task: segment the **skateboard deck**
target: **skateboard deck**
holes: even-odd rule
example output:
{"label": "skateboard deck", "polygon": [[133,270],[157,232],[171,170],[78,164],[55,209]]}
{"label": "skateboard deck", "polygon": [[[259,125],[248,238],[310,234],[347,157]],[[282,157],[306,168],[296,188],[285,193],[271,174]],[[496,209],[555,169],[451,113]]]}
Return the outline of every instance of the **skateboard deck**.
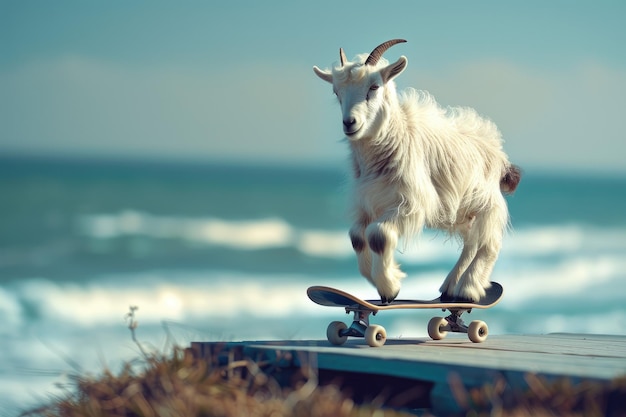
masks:
{"label": "skateboard deck", "polygon": [[429,308],[444,309],[484,309],[492,307],[499,302],[503,294],[503,287],[498,283],[492,282],[491,288],[487,289],[487,294],[478,303],[466,302],[447,302],[441,301],[440,297],[430,300],[395,300],[390,303],[383,303],[379,300],[363,300],[353,295],[338,289],[330,287],[318,286],[313,286],[308,288],[307,293],[310,299],[314,302],[320,305],[332,307],[342,307],[351,310],[368,310],[374,313],[382,310],[405,309],[425,309]]}
{"label": "skateboard deck", "polygon": [[449,311],[450,315],[444,318],[440,317],[433,317],[428,324],[428,334],[434,340],[443,339],[449,331],[454,332],[467,333],[469,338],[472,342],[479,343],[486,340],[488,332],[487,324],[478,320],[472,321],[468,327],[461,319],[461,315],[474,309],[484,309],[491,308],[499,302],[503,295],[503,288],[499,283],[491,282],[491,287],[486,290],[486,295],[477,302],[466,302],[442,301],[440,297],[430,300],[395,300],[390,303],[383,303],[379,300],[364,300],[344,291],[330,287],[320,286],[308,287],[307,292],[310,299],[317,304],[324,306],[345,308],[346,313],[354,313],[354,319],[352,324],[349,328],[342,322],[337,321],[330,323],[327,329],[327,338],[333,345],[342,345],[349,337],[364,337],[367,343],[373,347],[385,345],[386,337],[386,330],[380,325],[370,325],[369,318],[370,314],[376,315],[379,311],[409,309],[440,309]]}

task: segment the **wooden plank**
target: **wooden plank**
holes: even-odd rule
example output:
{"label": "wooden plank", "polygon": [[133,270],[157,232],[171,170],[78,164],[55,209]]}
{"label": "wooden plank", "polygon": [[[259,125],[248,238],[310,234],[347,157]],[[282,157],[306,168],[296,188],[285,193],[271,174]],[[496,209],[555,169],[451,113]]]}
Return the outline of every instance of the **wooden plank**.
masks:
{"label": "wooden plank", "polygon": [[286,367],[311,366],[318,369],[339,372],[359,373],[364,375],[406,378],[433,384],[434,388],[431,394],[433,405],[442,403],[440,396],[449,394],[449,377],[454,374],[459,377],[466,387],[485,385],[503,377],[510,386],[525,386],[525,375],[531,373],[551,379],[567,377],[577,381],[585,379],[598,380],[609,380],[626,374],[626,336],[608,336],[561,334],[537,335],[491,335],[487,341],[479,344],[471,343],[464,335],[450,334],[446,339],[438,341],[427,339],[389,339],[384,346],[376,348],[368,347],[362,339],[350,339],[345,345],[338,347],[330,345],[327,341],[277,341],[235,342],[223,344],[194,342],[191,347],[201,355],[216,346],[226,352],[235,348],[241,355],[253,358],[263,357]]}
{"label": "wooden plank", "polygon": [[[429,339],[391,339],[381,348],[371,348],[359,339],[351,339],[345,346],[335,347],[324,341],[292,341],[236,342],[225,344],[232,346],[239,346],[249,350],[278,350],[318,354],[318,361],[328,360],[335,369],[361,369],[359,364],[363,358],[368,362],[368,369],[376,362],[385,362],[380,366],[375,366],[378,372],[407,376],[415,376],[408,370],[409,364],[417,364],[419,368],[437,365],[445,367],[461,367],[499,371],[531,372],[555,376],[566,376],[599,379],[610,379],[626,373],[626,336],[558,335],[514,335],[492,336],[484,343],[478,344],[471,343],[462,335],[453,334],[440,341],[433,341]],[[399,362],[398,370],[388,366],[390,361]]]}
{"label": "wooden plank", "polygon": [[[626,374],[626,344],[622,342],[597,349],[598,343],[588,343],[585,349],[577,350],[583,339],[571,339],[574,344],[562,346],[563,342],[553,344],[559,339],[551,336],[514,336],[492,337],[484,344],[474,344],[467,341],[466,337],[453,335],[442,341],[432,341],[424,339],[389,340],[382,348],[371,348],[365,345],[359,340],[355,340],[343,347],[332,347],[325,342],[294,347],[291,343],[271,347],[274,349],[293,350],[318,354],[318,361],[328,360],[333,369],[352,370],[362,369],[361,359],[367,360],[369,369],[373,367],[372,362],[381,362],[376,368],[376,372],[405,377],[415,377],[414,367],[422,370],[416,374],[425,374],[431,367],[436,374],[440,371],[439,364],[445,368],[460,367],[479,370],[529,372],[552,376],[564,376],[599,379],[610,379],[621,374]],[[249,343],[248,348],[264,349],[265,344]],[[389,361],[395,362],[391,367]]]}

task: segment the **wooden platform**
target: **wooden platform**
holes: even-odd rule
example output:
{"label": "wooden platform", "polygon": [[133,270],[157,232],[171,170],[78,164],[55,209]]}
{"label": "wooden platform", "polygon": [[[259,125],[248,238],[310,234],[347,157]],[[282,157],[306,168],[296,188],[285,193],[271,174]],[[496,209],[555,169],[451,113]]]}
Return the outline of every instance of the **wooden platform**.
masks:
{"label": "wooden platform", "polygon": [[486,342],[479,344],[469,342],[465,335],[450,335],[440,342],[427,339],[389,339],[383,347],[371,348],[361,339],[351,339],[342,347],[334,347],[326,341],[269,341],[216,343],[212,342],[192,342],[192,349],[201,357],[240,359],[245,357],[264,362],[286,371],[311,366],[319,372],[320,379],[354,381],[363,387],[351,387],[357,391],[369,386],[372,390],[390,390],[394,392],[414,386],[421,386],[427,398],[417,402],[417,407],[431,408],[444,415],[454,402],[450,395],[450,384],[460,380],[465,388],[481,386],[503,379],[511,387],[527,388],[526,375],[533,374],[552,380],[566,376],[575,382],[583,380],[607,380],[626,375],[626,336],[610,336],[567,334],[529,335],[490,335]]}

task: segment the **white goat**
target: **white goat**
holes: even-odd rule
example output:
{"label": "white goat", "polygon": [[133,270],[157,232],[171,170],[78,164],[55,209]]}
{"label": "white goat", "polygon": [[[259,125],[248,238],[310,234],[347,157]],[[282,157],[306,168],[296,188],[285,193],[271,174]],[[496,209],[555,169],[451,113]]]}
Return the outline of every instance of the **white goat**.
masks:
{"label": "white goat", "polygon": [[358,55],[353,63],[347,60],[344,51],[340,48],[340,63],[330,70],[312,69],[321,79],[332,84],[341,107],[344,131],[350,147],[354,171],[354,222],[349,234],[358,259],[359,270],[377,289],[383,302],[390,302],[397,297],[405,274],[400,269],[393,256],[399,237],[419,234],[424,226],[460,235],[463,241],[463,249],[458,261],[441,286],[442,299],[479,301],[491,284],[489,278],[501,247],[502,238],[509,221],[508,210],[502,192],[513,193],[521,178],[520,169],[511,164],[502,149],[501,135],[494,123],[479,116],[475,110],[468,108],[441,108],[429,93],[408,88],[398,96],[393,79],[406,69],[407,58],[402,56],[392,65],[381,56],[391,46],[404,40],[396,39],[381,44],[369,54]]}

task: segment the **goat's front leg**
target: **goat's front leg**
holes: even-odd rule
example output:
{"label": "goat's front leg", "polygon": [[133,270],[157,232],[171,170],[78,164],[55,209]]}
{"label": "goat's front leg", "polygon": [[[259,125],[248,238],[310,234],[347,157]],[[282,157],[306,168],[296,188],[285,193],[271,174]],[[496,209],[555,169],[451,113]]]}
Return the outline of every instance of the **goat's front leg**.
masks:
{"label": "goat's front leg", "polygon": [[364,221],[358,221],[350,228],[349,234],[353,248],[357,256],[358,265],[361,275],[365,277],[370,283],[375,284],[372,278],[372,266],[371,253],[368,246],[367,241],[365,238],[365,233],[366,225]]}
{"label": "goat's front leg", "polygon": [[399,267],[394,258],[394,254],[398,241],[399,236],[397,228],[392,221],[381,220],[372,223],[366,228],[365,233],[372,257],[371,272],[371,278],[381,297],[382,302],[386,303],[394,300],[400,291],[401,281],[406,275]]}

